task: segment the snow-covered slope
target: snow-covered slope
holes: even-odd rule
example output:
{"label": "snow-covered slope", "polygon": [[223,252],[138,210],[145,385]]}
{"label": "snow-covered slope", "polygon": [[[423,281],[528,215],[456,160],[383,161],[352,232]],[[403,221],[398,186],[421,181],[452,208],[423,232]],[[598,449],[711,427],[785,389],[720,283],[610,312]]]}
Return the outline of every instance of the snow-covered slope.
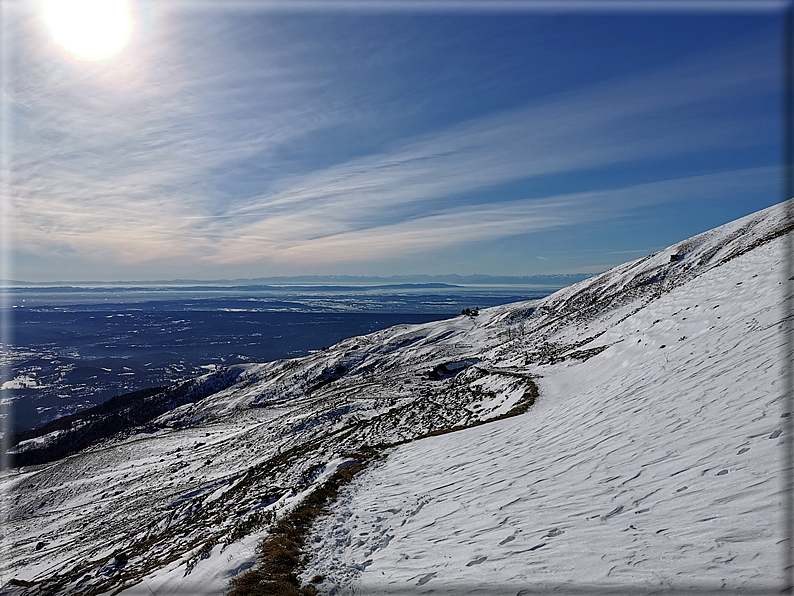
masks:
{"label": "snow-covered slope", "polygon": [[656,587],[689,590],[728,587],[741,592],[781,586],[780,542],[784,537],[780,470],[783,464],[782,338],[781,246],[773,242],[679,287],[610,328],[599,340],[610,348],[585,362],[569,361],[530,367],[541,388],[541,397],[526,415],[394,448],[382,465],[368,472],[348,490],[332,516],[315,526],[316,544],[306,578],[321,574],[328,578],[319,586],[361,589],[365,594],[421,591],[422,586],[437,593],[491,593],[528,588],[550,592],[559,586]]}
{"label": "snow-covered slope", "polygon": [[[782,394],[783,350],[785,234],[791,229],[781,204],[572,286],[542,300],[503,306],[431,324],[399,327],[348,340],[307,358],[244,367],[233,387],[163,414],[142,432],[127,432],[57,462],[2,472],[0,487],[5,495],[2,577],[7,593],[103,593],[129,586],[129,593],[219,593],[234,574],[255,562],[255,546],[270,525],[361,448],[411,441],[386,450],[387,458],[351,483],[331,515],[317,522],[306,579],[323,574],[320,591],[492,590],[565,585],[757,588],[778,585],[781,502],[781,446],[786,437]],[[489,423],[439,436],[409,441],[429,432],[494,419]]]}

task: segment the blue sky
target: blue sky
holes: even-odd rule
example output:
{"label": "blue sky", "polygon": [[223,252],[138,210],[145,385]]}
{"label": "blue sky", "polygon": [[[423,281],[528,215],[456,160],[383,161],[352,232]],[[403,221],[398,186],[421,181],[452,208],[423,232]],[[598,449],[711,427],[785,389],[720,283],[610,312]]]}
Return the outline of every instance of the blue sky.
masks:
{"label": "blue sky", "polygon": [[8,152],[7,203],[11,209],[7,277],[30,280],[207,279],[309,274],[366,275],[472,273],[520,275],[601,271],[780,201],[782,5],[759,3],[754,11],[723,3],[702,11],[614,9],[565,10],[563,3],[505,8],[437,3],[432,11],[374,3],[327,3],[292,11],[271,3],[137,3],[131,44],[114,57],[90,63],[73,59],[50,39],[33,2],[5,9],[6,76],[3,98]]}

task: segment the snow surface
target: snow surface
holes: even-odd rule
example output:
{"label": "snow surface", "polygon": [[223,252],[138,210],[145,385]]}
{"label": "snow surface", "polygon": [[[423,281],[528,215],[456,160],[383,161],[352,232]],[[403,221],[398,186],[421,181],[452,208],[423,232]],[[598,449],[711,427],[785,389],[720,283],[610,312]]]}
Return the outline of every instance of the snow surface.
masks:
{"label": "snow surface", "polygon": [[[342,342],[305,358],[236,367],[234,385],[203,399],[174,408],[145,427],[129,430],[57,462],[2,471],[0,478],[4,523],[0,544],[0,594],[96,593],[219,594],[233,575],[255,563],[257,546],[272,521],[287,513],[360,447],[408,442],[386,450],[387,459],[358,476],[310,538],[310,560],[303,577],[327,576],[317,587],[325,592],[507,591],[552,588],[725,588],[741,593],[781,585],[782,447],[790,427],[783,398],[784,328],[789,281],[784,279],[788,203],[764,210],[569,287],[546,298],[483,310],[479,315],[414,326],[404,325]],[[528,405],[535,385],[541,394],[524,414],[436,437],[414,440],[428,432],[490,420]],[[201,378],[206,387],[231,373],[220,370]]]}
{"label": "snow surface", "polygon": [[16,390],[26,388],[39,388],[37,381],[33,376],[27,375],[20,375],[11,380],[6,381],[0,386],[0,390]]}
{"label": "snow surface", "polygon": [[305,578],[320,574],[328,578],[319,586],[369,594],[402,592],[469,593],[572,586],[764,589],[780,586],[781,494],[782,439],[782,294],[779,286],[783,252],[776,241],[678,288],[616,325],[599,339],[612,347],[586,361],[529,367],[540,378],[541,396],[528,414],[394,448],[384,463],[369,471],[343,495],[333,514],[315,525],[316,544]]}

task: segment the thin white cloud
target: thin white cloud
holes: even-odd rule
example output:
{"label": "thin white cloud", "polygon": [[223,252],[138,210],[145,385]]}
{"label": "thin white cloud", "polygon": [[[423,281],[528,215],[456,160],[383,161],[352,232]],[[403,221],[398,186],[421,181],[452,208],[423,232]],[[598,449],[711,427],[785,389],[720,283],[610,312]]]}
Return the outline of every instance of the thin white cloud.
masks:
{"label": "thin white cloud", "polygon": [[779,76],[778,69],[765,58],[767,48],[746,48],[729,55],[719,55],[626,82],[610,83],[549,100],[545,103],[457,125],[445,131],[416,137],[387,154],[366,157],[292,180],[284,179],[282,191],[256,198],[238,212],[249,217],[309,206],[312,210],[354,212],[361,216],[371,211],[378,213],[395,206],[445,199],[451,195],[536,176],[599,167],[646,158],[660,158],[728,146],[744,146],[753,143],[761,124],[749,119],[691,116],[683,109],[727,95],[737,99],[772,87]]}
{"label": "thin white cloud", "polygon": [[[216,263],[288,262],[295,263],[371,260],[399,253],[421,254],[435,249],[614,217],[642,201],[677,200],[676,187],[692,193],[700,178],[627,189],[508,202],[490,202],[488,189],[517,180],[675,156],[722,147],[751,146],[766,123],[746,117],[702,115],[702,107],[722,97],[752,97],[775,85],[780,70],[767,60],[769,46],[755,46],[713,55],[629,81],[613,81],[522,108],[406,139],[389,150],[306,174],[288,174],[270,181],[266,192],[225,203],[214,187],[213,172],[228,170],[241,161],[257,161],[265,168],[274,151],[307,133],[345,120],[331,108],[289,101],[293,93],[307,93],[311,83],[270,63],[251,73],[219,73],[211,86],[197,73],[180,74],[180,62],[148,69],[138,61],[121,61],[112,72],[85,66],[80,79],[60,72],[53,61],[36,55],[27,60],[39,69],[17,82],[11,100],[28,130],[18,131],[12,168],[15,243],[29,252],[71,251],[94,258],[133,263],[169,258]],[[263,98],[230,91],[253,77],[273,83],[256,87],[272,96]],[[479,192],[483,198],[474,204],[456,203],[458,195]],[[739,173],[708,178],[710,184],[752,175]],[[127,98],[123,90],[137,75],[144,79]],[[210,88],[222,90],[215,95],[202,93]]]}
{"label": "thin white cloud", "polygon": [[[76,254],[128,262],[153,260],[168,256],[199,258],[212,252],[213,231],[199,222],[226,208],[211,188],[214,172],[232,169],[239,161],[264,158],[291,140],[338,121],[339,115],[319,102],[290,102],[296,95],[307,96],[323,81],[302,79],[278,64],[291,49],[274,48],[266,62],[238,71],[201,70],[165,46],[141,47],[108,63],[65,64],[37,28],[35,19],[20,19],[15,33],[16,65],[4,99],[14,120],[14,140],[11,146],[9,197],[14,217],[14,240],[17,248],[31,252],[72,251]],[[208,56],[223,50],[206,40],[223,39],[223,31],[213,33],[211,24],[200,33],[207,38],[193,44]],[[159,44],[178,43],[160,39]]]}
{"label": "thin white cloud", "polygon": [[[284,182],[285,189],[271,195],[260,197],[232,213],[235,231],[212,260],[222,262],[239,262],[289,255],[296,261],[385,257],[395,251],[419,253],[443,246],[507,236],[576,222],[575,210],[557,197],[543,208],[559,215],[550,221],[538,215],[539,201],[523,203],[533,214],[510,212],[518,204],[483,204],[460,211],[460,222],[449,213],[455,195],[535,176],[620,164],[643,158],[656,159],[732,145],[753,144],[759,124],[752,120],[665,117],[648,126],[643,119],[659,117],[657,113],[702,102],[723,94],[739,95],[767,88],[776,79],[774,67],[759,61],[758,48],[697,62],[628,82],[608,85],[532,107],[455,126],[439,134],[421,136],[387,154],[372,156]],[[611,211],[602,206],[597,219],[604,219],[642,201],[642,194],[612,193],[608,195],[587,193],[579,197],[620,196],[625,204],[609,202]],[[697,180],[719,181],[719,177],[690,179],[687,184],[690,191]],[[707,194],[710,189],[703,185],[699,192]]]}
{"label": "thin white cloud", "polygon": [[612,219],[626,214],[639,207],[654,204],[719,197],[738,191],[751,191],[780,177],[779,167],[767,167],[725,172],[649,183],[620,188],[461,208],[397,223],[290,242],[280,242],[278,238],[257,234],[238,237],[227,245],[228,251],[221,251],[213,260],[230,263],[244,261],[245,251],[268,255],[268,259],[278,262],[307,263],[362,262],[403,255],[427,253],[438,249],[575,225]]}

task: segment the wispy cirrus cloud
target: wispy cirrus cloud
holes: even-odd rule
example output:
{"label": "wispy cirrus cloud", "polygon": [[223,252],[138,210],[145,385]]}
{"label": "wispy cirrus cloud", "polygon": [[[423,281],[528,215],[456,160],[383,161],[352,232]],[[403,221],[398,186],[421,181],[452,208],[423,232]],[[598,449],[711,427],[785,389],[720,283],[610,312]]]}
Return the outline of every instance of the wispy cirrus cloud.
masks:
{"label": "wispy cirrus cloud", "polygon": [[[312,131],[337,122],[338,114],[319,102],[298,101],[324,85],[323,81],[303,79],[278,64],[290,50],[273,49],[268,60],[239,70],[204,69],[201,62],[224,50],[213,42],[212,23],[202,29],[203,41],[182,40],[182,51],[176,51],[177,39],[150,40],[153,47],[139,47],[110,63],[65,64],[29,20],[17,29],[18,64],[3,100],[10,105],[14,123],[10,179],[16,245],[32,252],[66,251],[129,262],[152,260],[165,256],[193,258],[211,254],[206,227],[195,220],[220,214],[234,202],[213,188],[217,173],[232,170],[241,162],[253,159],[267,160],[278,148]],[[184,58],[186,48],[198,47],[203,55]],[[222,39],[226,33],[217,31],[215,36]],[[269,173],[264,166],[263,182]]]}
{"label": "wispy cirrus cloud", "polygon": [[456,245],[488,241],[511,236],[618,218],[640,207],[656,204],[699,200],[717,197],[739,191],[750,192],[780,179],[781,173],[778,167],[763,167],[653,182],[619,188],[448,209],[440,212],[399,222],[303,239],[298,242],[281,241],[262,233],[243,235],[226,246],[228,253],[220,252],[216,258],[235,262],[234,256],[243,251],[267,252],[275,261],[326,263],[386,258],[396,255],[421,254]]}
{"label": "wispy cirrus cloud", "polygon": [[[769,45],[757,44],[711,55],[629,80],[613,81],[430,132],[410,133],[379,152],[318,169],[294,168],[279,157],[280,151],[315,131],[343,124],[351,118],[343,103],[311,98],[328,81],[279,66],[277,51],[271,62],[240,71],[205,71],[180,60],[146,67],[140,56],[112,69],[59,77],[57,64],[43,56],[28,58],[40,70],[14,89],[13,104],[22,125],[14,151],[13,180],[16,243],[35,253],[63,250],[123,262],[145,262],[165,257],[217,263],[289,262],[293,264],[378,259],[393,253],[421,254],[435,249],[614,217],[643,202],[677,200],[707,179],[710,184],[753,178],[758,170],[639,185],[630,188],[504,201],[493,191],[500,185],[542,177],[671,158],[729,147],[751,147],[769,127],[769,119],[712,109],[725,98],[752,100],[777,85],[779,69],[768,61]],[[143,77],[129,98],[114,80]],[[222,49],[203,46],[207,57]],[[237,188],[236,171],[247,183]],[[166,54],[151,51],[150,62]]]}
{"label": "wispy cirrus cloud", "polygon": [[[643,194],[659,187],[655,184],[626,191],[614,191],[505,203],[488,198],[487,189],[507,182],[546,175],[682,155],[732,145],[752,145],[762,124],[751,118],[703,117],[699,105],[722,95],[752,95],[773,86],[776,74],[773,66],[759,59],[764,52],[758,48],[747,48],[732,55],[715,56],[631,81],[608,84],[533,106],[455,126],[443,132],[414,138],[386,154],[370,156],[284,182],[281,191],[257,198],[230,215],[247,218],[212,259],[221,262],[240,262],[266,254],[271,259],[288,258],[292,260],[377,259],[394,251],[416,253],[452,245],[513,235],[583,222],[586,217],[603,220],[644,202]],[[484,191],[480,202],[455,209],[456,195],[475,190]],[[689,180],[689,187],[701,180],[747,179],[748,172]],[[653,201],[675,200],[680,194],[656,194]],[[700,185],[701,194],[708,194],[708,188]],[[679,188],[682,182],[666,185]],[[697,114],[686,111],[693,106]]]}

